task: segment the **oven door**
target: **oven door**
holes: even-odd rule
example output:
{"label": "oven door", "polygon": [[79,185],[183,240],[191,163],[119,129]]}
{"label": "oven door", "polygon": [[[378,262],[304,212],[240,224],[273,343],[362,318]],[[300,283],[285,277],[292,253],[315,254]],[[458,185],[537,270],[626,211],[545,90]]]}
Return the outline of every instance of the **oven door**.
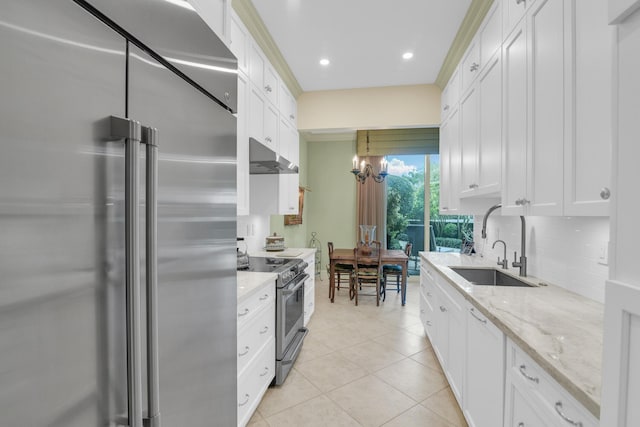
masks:
{"label": "oven door", "polygon": [[304,313],[304,284],[308,277],[308,274],[301,274],[293,281],[286,286],[282,288],[277,289],[276,322],[276,359],[281,360],[298,332],[299,329],[303,327]]}

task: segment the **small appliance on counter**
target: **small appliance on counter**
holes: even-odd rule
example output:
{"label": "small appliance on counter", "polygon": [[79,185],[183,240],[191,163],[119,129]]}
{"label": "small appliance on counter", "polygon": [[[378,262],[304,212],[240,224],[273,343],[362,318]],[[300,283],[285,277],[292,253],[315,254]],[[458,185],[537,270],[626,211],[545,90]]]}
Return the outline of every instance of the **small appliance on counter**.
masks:
{"label": "small appliance on counter", "polygon": [[238,244],[237,245],[237,270],[244,270],[249,269],[249,257],[247,253],[247,247],[243,237],[238,237],[237,240]]}
{"label": "small appliance on counter", "polygon": [[279,236],[274,232],[272,236],[266,237],[265,250],[270,252],[273,251],[283,251],[286,249],[283,236]]}

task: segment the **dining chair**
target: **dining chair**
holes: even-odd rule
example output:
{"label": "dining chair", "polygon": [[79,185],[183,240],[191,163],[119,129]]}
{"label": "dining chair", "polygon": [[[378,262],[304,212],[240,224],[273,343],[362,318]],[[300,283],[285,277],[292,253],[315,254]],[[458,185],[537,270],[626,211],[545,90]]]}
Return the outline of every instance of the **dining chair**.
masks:
{"label": "dining chair", "polygon": [[376,305],[379,306],[381,292],[383,279],[381,257],[381,243],[378,241],[373,241],[374,250],[372,254],[365,259],[360,246],[354,249],[355,266],[351,292],[355,300],[355,305],[358,306],[358,299],[360,292],[364,288],[375,288],[375,294],[365,293],[361,295],[376,296]]}
{"label": "dining chair", "polygon": [[[383,273],[383,280],[382,284],[381,295],[384,302],[386,299],[386,288],[389,283],[388,276],[395,276],[397,293],[400,293],[401,289],[402,271],[402,266],[393,264],[389,264],[387,265],[383,265],[382,269]],[[404,251],[407,257],[411,258],[412,247],[412,243],[408,242],[405,246]],[[407,276],[409,276],[409,272],[407,270]],[[407,265],[408,268],[408,262]]]}
{"label": "dining chair", "polygon": [[[354,271],[354,267],[352,264],[344,263],[336,263],[334,270],[334,281],[335,285],[334,289],[329,288],[329,298],[333,299],[335,294],[335,287],[340,291],[341,282],[345,280],[343,277],[346,277],[346,283],[348,284],[348,288],[351,289],[351,284],[352,276]],[[328,242],[329,259],[331,259],[334,251],[334,247],[332,242]],[[330,275],[330,266],[327,266],[327,274]]]}

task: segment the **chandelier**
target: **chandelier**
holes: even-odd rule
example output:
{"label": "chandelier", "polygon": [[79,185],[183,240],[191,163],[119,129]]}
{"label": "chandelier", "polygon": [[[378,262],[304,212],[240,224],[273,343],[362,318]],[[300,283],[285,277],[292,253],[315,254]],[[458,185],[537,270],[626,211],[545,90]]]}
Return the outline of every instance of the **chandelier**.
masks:
{"label": "chandelier", "polygon": [[367,162],[363,159],[358,168],[358,155],[354,156],[352,163],[352,168],[351,173],[353,173],[357,182],[363,184],[367,178],[372,177],[376,183],[382,183],[388,174],[388,164],[387,160],[383,158],[380,163],[380,172],[376,174],[372,165],[368,163],[369,149],[369,135],[367,131],[366,150],[367,154],[366,156]]}

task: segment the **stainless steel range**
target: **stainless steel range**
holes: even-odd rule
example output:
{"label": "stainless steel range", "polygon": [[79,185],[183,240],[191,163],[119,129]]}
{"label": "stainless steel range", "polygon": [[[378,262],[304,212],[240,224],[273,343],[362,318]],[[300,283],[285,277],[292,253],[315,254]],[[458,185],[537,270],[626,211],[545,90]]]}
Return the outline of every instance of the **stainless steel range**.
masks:
{"label": "stainless steel range", "polygon": [[275,385],[279,385],[283,383],[301,349],[304,338],[309,330],[303,326],[304,316],[304,284],[309,275],[304,272],[308,264],[300,259],[269,257],[249,257],[249,267],[242,270],[260,272],[271,272],[277,274],[276,287],[276,367]]}

